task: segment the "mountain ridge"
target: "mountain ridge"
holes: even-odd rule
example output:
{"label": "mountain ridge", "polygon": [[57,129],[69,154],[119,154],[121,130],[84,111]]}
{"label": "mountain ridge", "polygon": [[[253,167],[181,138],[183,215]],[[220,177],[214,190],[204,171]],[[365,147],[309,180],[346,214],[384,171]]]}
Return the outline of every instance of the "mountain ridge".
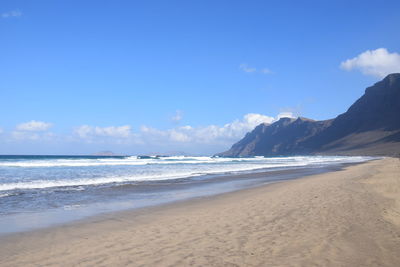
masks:
{"label": "mountain ridge", "polygon": [[275,156],[312,154],[359,155],[399,155],[400,151],[400,73],[393,73],[366,89],[364,94],[349,107],[347,111],[333,119],[318,121],[301,117],[295,119],[287,118],[282,118],[278,121],[268,125],[260,124],[252,131],[246,134],[244,138],[236,143],[227,151],[217,154],[219,156],[239,157],[246,156]]}

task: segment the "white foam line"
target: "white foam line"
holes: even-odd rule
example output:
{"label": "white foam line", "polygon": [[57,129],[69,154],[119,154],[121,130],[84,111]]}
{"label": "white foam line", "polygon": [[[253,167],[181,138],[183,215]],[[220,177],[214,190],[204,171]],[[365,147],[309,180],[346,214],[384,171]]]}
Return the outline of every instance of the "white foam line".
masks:
{"label": "white foam line", "polygon": [[57,160],[50,160],[44,161],[40,160],[26,161],[0,162],[0,167],[40,168],[49,167],[83,167],[106,166],[129,166],[152,165],[179,164],[203,164],[234,163],[248,162],[257,163],[284,162],[302,161],[311,162],[347,161],[354,162],[366,159],[364,157],[348,157],[347,159],[344,157],[323,157],[319,156],[313,157],[303,157],[288,157],[266,158],[262,157],[250,158],[222,158],[200,157],[168,157],[157,159],[139,159],[132,157],[121,159],[101,159]]}
{"label": "white foam line", "polygon": [[187,178],[201,175],[227,173],[247,171],[270,168],[283,167],[299,167],[319,164],[325,165],[331,163],[346,163],[367,161],[373,158],[367,157],[340,157],[323,158],[313,157],[315,159],[303,157],[302,161],[300,157],[296,157],[297,160],[289,162],[277,161],[273,163],[238,165],[225,166],[222,169],[219,165],[217,169],[205,169],[201,170],[195,169],[186,172],[162,173],[155,175],[141,175],[117,177],[106,177],[91,179],[61,180],[56,181],[52,180],[39,180],[27,182],[20,182],[0,184],[0,191],[4,191],[22,189],[39,189],[55,187],[63,187],[80,186],[95,185],[141,181],[169,180],[174,179]]}

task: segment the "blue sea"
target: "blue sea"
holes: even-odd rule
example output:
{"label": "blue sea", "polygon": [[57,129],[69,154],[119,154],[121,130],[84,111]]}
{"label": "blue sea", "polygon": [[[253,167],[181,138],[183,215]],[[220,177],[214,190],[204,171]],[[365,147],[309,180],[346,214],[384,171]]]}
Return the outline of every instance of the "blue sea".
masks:
{"label": "blue sea", "polygon": [[337,168],[345,164],[362,162],[375,159],[371,157],[316,156],[280,157],[269,158],[263,157],[239,158],[198,157],[176,156],[142,158],[135,156],[0,156],[0,234],[23,231],[81,219],[92,215],[121,210],[139,208],[192,198],[208,196],[283,180],[292,179]]}

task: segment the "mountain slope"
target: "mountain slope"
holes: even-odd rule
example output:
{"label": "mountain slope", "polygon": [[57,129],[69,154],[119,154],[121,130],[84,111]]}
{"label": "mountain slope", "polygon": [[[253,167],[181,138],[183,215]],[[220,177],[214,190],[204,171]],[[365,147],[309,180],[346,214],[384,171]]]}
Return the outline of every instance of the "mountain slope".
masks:
{"label": "mountain slope", "polygon": [[394,155],[400,153],[400,73],[389,75],[381,81],[366,89],[365,94],[359,99],[344,113],[332,120],[322,121],[315,121],[303,118],[294,119],[284,118],[270,125],[261,124],[237,143],[228,151],[218,154],[220,156],[254,156],[258,155],[269,156],[304,154],[316,154],[379,155]]}

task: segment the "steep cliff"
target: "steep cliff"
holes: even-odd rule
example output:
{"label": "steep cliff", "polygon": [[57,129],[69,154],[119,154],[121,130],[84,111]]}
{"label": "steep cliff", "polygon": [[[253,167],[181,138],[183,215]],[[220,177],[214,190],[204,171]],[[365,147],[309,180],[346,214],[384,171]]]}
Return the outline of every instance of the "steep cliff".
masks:
{"label": "steep cliff", "polygon": [[283,118],[276,122],[269,125],[263,124],[258,126],[241,140],[233,145],[231,149],[217,155],[222,156],[255,156],[259,155],[268,156],[310,154],[384,155],[398,155],[400,151],[400,73],[389,75],[381,81],[366,89],[365,94],[352,105],[346,112],[331,120],[321,121],[315,121],[304,118],[291,119]]}

